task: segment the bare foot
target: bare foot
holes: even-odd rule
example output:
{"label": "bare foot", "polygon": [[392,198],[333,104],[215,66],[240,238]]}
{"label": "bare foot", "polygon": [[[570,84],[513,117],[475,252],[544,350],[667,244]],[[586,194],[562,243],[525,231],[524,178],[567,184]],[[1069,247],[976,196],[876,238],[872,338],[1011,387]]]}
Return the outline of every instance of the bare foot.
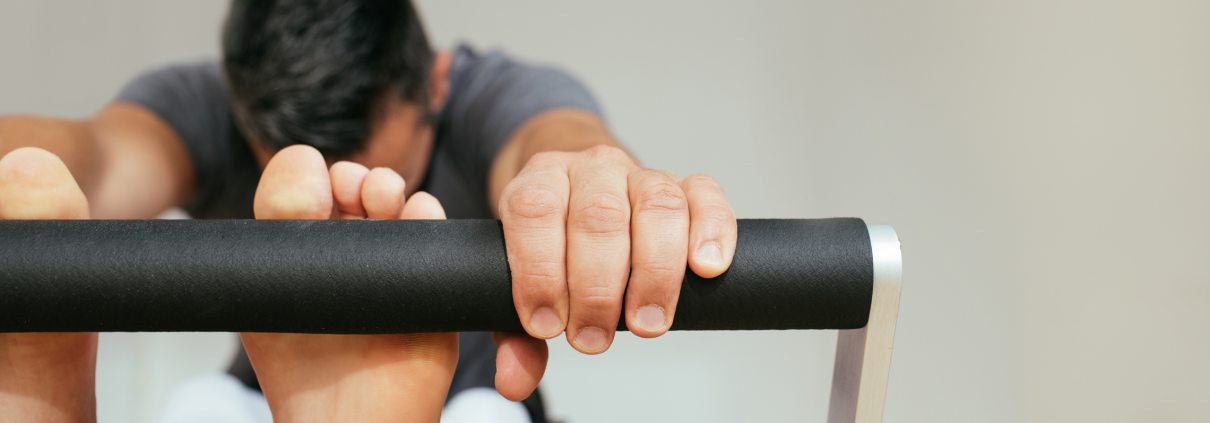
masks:
{"label": "bare foot", "polygon": [[[343,421],[370,422],[437,422],[457,363],[457,333],[384,335],[339,335],[242,333],[241,337],[267,399],[276,422],[320,422]],[[329,170],[320,153],[313,148],[299,145],[280,150],[267,165],[257,191],[254,208],[257,219],[401,218],[412,219],[445,219],[444,211],[434,197],[419,192],[404,204],[404,180],[392,170],[382,168],[371,170],[350,162],[335,163]]]}
{"label": "bare foot", "polygon": [[[97,333],[0,333],[0,422],[95,422],[95,368],[97,341]],[[0,219],[87,219],[89,215],[87,200],[62,161],[51,153],[35,148],[22,148],[13,151],[0,160]]]}

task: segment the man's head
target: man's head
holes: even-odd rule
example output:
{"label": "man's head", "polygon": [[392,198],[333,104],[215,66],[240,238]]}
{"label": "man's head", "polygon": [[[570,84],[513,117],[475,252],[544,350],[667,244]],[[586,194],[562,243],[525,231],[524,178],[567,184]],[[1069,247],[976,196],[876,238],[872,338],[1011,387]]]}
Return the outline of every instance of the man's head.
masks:
{"label": "man's head", "polygon": [[312,145],[330,159],[352,159],[363,164],[392,167],[404,175],[407,166],[421,152],[423,169],[432,138],[432,117],[441,100],[434,83],[444,84],[446,66],[434,66],[434,56],[413,5],[406,0],[234,0],[222,36],[224,66],[234,101],[235,116],[240,128],[260,152],[274,152],[292,144]]}

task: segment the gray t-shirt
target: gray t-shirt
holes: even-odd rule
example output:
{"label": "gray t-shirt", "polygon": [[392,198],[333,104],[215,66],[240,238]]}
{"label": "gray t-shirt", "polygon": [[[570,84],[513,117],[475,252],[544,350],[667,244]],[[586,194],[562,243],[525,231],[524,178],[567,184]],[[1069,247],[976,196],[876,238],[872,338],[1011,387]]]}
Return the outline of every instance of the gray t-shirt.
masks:
{"label": "gray t-shirt", "polygon": [[[438,115],[435,145],[425,183],[421,188],[440,200],[449,218],[491,218],[491,209],[487,203],[486,182],[490,164],[502,145],[519,125],[532,116],[552,108],[573,107],[599,114],[599,108],[586,88],[568,75],[557,70],[519,63],[498,52],[480,54],[465,45],[455,49],[450,73],[451,93],[448,102]],[[196,171],[195,193],[181,206],[195,218],[253,218],[252,203],[260,172],[247,142],[234,123],[231,101],[220,64],[216,60],[161,68],[140,75],[121,90],[115,100],[136,103],[153,111],[175,129],[189,151]]]}
{"label": "gray t-shirt", "polygon": [[[487,180],[490,164],[504,143],[516,128],[529,118],[549,109],[571,107],[600,114],[598,106],[586,88],[568,75],[557,70],[519,63],[498,52],[480,54],[465,45],[455,49],[450,75],[451,91],[447,104],[438,114],[434,147],[427,176],[421,189],[432,194],[441,202],[449,218],[490,218],[492,214],[487,195]],[[245,139],[235,125],[230,97],[220,64],[217,60],[164,67],[142,74],[124,87],[115,100],[138,104],[156,113],[176,131],[189,151],[196,171],[196,186],[193,194],[182,206],[193,218],[253,218],[253,199],[261,171]],[[489,334],[462,334],[460,346],[460,360],[450,396],[463,389],[479,386],[494,387],[494,347]]]}

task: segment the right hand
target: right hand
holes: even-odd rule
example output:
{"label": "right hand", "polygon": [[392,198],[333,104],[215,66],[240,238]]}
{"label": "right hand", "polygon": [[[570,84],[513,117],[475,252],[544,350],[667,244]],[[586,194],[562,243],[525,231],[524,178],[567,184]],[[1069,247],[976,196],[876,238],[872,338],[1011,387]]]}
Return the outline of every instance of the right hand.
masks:
{"label": "right hand", "polygon": [[[456,333],[375,335],[342,335],[242,333],[241,337],[276,422],[332,421],[385,422],[438,422],[457,363],[458,338]],[[296,145],[279,151],[266,166],[256,193],[254,209],[257,219],[327,219],[331,218],[418,219],[445,219],[444,212],[437,200],[427,193],[419,192],[405,203],[403,178],[386,167],[372,170],[351,162],[339,162],[328,168],[321,154],[312,147]]]}

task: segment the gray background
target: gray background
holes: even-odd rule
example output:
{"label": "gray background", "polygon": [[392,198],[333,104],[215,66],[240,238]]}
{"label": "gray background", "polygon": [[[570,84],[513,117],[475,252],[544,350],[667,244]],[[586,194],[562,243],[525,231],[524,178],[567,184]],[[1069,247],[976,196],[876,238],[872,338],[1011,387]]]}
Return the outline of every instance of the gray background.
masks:
{"label": "gray background", "polygon": [[[858,216],[895,226],[904,242],[905,280],[886,414],[887,422],[1144,421],[1209,421],[1210,241],[1210,3],[1193,1],[872,2],[868,1],[424,1],[419,2],[435,43],[446,48],[461,40],[571,70],[600,97],[613,128],[646,165],[682,174],[707,173],[721,180],[741,217]],[[671,334],[653,341],[621,334],[610,353],[586,357],[555,341],[544,386],[554,415],[576,422],[651,421],[824,421],[835,338],[834,332]],[[128,78],[151,65],[214,55],[226,1],[7,0],[0,3],[0,113],[31,112],[83,118],[105,103]],[[234,341],[228,334],[104,334],[97,379],[102,422],[152,422],[170,391],[181,379],[224,367]]]}

